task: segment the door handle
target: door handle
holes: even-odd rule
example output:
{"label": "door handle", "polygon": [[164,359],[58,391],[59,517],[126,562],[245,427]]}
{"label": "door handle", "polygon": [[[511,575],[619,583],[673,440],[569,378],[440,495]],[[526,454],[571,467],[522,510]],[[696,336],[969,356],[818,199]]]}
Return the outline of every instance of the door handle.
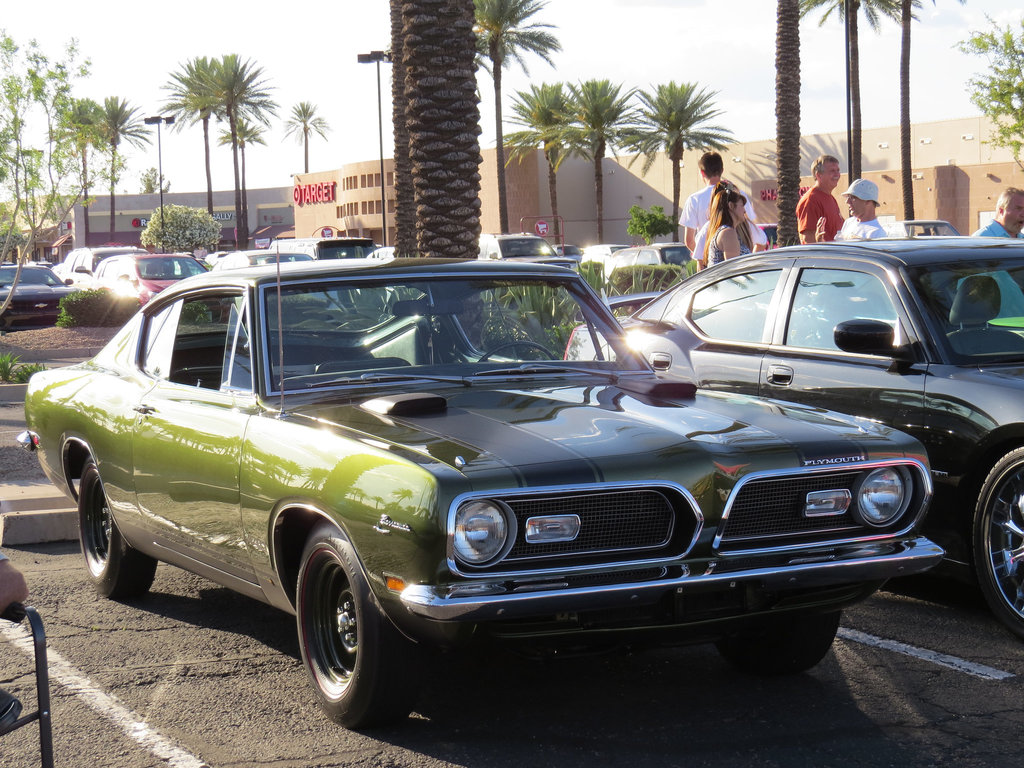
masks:
{"label": "door handle", "polygon": [[668,370],[671,366],[672,358],[668,353],[660,352],[655,352],[650,355],[649,361],[653,369],[657,371],[663,371]]}
{"label": "door handle", "polygon": [[786,386],[792,383],[793,377],[793,369],[787,366],[779,365],[772,365],[768,367],[767,378],[767,382],[775,385]]}

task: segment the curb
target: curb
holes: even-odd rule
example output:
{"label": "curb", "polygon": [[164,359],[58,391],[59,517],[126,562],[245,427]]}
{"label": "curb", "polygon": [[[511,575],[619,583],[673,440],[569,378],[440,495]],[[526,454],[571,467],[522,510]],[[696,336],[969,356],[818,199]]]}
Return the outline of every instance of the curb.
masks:
{"label": "curb", "polygon": [[8,546],[72,540],[78,538],[77,513],[70,499],[48,483],[14,483],[0,484],[0,546]]}

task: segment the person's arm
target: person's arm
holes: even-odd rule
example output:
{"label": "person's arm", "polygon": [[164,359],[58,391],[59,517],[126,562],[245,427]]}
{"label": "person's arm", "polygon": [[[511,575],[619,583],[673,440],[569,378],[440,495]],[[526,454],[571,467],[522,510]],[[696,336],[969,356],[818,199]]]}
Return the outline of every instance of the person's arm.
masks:
{"label": "person's arm", "polygon": [[13,565],[6,557],[0,555],[0,614],[6,611],[12,602],[23,602],[28,596],[28,587],[23,575]]}
{"label": "person's arm", "polygon": [[696,232],[696,230],[688,226],[684,228],[684,241],[687,247],[693,254],[694,253]]}

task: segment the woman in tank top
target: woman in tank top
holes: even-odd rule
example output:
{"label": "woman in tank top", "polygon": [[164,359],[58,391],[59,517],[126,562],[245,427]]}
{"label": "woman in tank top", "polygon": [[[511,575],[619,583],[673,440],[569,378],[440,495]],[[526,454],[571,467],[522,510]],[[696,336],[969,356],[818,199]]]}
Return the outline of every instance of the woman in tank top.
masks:
{"label": "woman in tank top", "polygon": [[731,186],[725,183],[719,183],[714,190],[710,207],[710,216],[704,258],[706,265],[711,266],[728,258],[751,253],[753,249],[745,212],[746,198]]}

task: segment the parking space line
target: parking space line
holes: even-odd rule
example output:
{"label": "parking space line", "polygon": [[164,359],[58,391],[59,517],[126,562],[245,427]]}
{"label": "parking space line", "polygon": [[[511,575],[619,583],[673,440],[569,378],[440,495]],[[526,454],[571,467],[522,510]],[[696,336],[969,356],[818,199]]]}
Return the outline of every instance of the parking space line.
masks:
{"label": "parking space line", "polygon": [[[135,713],[126,707],[113,696],[102,691],[52,649],[47,648],[47,657],[50,680],[60,684],[82,698],[89,707],[112,722],[126,733],[128,737],[172,768],[210,768],[205,762],[175,744],[157,732]],[[1,622],[0,631],[16,648],[32,658],[33,654],[33,643],[29,632],[22,627]]]}
{"label": "parking space line", "polygon": [[992,680],[1003,680],[1014,677],[1014,674],[983,665],[967,661],[958,657],[916,647],[892,640],[881,638],[852,629],[840,628],[837,633],[837,637],[854,642],[884,649],[923,660],[959,671],[981,679]]}

